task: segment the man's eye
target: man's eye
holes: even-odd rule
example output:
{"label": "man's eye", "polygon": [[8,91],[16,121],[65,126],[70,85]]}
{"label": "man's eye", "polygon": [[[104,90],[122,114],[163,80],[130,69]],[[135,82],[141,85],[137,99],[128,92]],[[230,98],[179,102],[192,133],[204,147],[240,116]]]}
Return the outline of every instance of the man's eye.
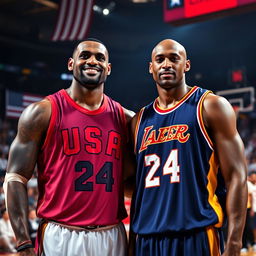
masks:
{"label": "man's eye", "polygon": [[159,63],[163,62],[163,58],[156,58],[156,62]]}
{"label": "man's eye", "polygon": [[105,57],[103,56],[97,56],[97,60],[102,62],[105,61]]}
{"label": "man's eye", "polygon": [[79,57],[82,59],[88,59],[89,57],[89,55],[87,54],[83,54]]}

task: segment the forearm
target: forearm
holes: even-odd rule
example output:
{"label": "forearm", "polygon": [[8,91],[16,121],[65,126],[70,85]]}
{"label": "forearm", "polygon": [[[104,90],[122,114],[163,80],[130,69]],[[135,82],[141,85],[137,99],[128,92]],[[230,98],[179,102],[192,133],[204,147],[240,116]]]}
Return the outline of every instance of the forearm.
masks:
{"label": "forearm", "polygon": [[239,179],[233,179],[231,183],[228,186],[227,199],[226,206],[228,221],[227,246],[232,247],[235,249],[239,250],[242,245],[242,235],[243,233],[246,214],[247,202],[247,186],[246,179],[241,178]]}
{"label": "forearm", "polygon": [[28,221],[28,201],[27,190],[25,185],[19,182],[13,181],[7,183],[7,195],[6,200],[8,211],[10,218],[11,223],[17,240],[17,246],[25,241],[30,240]]}

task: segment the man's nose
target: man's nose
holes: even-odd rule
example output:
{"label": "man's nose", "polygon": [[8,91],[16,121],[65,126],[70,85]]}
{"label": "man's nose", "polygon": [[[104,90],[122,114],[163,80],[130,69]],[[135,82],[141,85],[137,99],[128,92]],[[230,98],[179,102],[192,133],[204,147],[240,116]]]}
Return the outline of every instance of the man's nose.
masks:
{"label": "man's nose", "polygon": [[168,67],[172,67],[172,63],[171,60],[170,60],[167,58],[166,57],[163,63],[163,67],[166,67],[164,68]]}
{"label": "man's nose", "polygon": [[91,64],[92,65],[96,65],[97,64],[97,60],[94,55],[91,55],[89,59],[87,59],[87,63]]}

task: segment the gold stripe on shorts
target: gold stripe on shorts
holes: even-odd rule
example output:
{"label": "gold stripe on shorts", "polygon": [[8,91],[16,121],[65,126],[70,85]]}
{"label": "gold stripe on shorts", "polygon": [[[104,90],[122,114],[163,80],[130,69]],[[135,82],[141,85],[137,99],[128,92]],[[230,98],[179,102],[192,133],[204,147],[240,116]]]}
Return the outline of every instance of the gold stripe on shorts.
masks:
{"label": "gold stripe on shorts", "polygon": [[210,254],[212,256],[220,256],[220,247],[219,236],[217,231],[215,227],[209,226],[211,227],[207,227],[206,230],[207,235],[209,244]]}

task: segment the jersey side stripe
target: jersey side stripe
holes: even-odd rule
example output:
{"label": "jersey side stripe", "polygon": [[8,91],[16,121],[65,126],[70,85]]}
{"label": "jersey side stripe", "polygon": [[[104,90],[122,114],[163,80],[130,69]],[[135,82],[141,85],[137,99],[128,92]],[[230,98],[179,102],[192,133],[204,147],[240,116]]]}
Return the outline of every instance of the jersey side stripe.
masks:
{"label": "jersey side stripe", "polygon": [[134,144],[134,152],[136,155],[137,140],[137,138],[139,127],[141,120],[145,107],[143,107],[140,111],[138,115],[138,118],[136,124],[134,138],[135,143]]}
{"label": "jersey side stripe", "polygon": [[223,223],[224,215],[221,206],[218,201],[218,199],[215,193],[217,186],[217,180],[218,164],[215,153],[213,151],[209,161],[210,168],[207,177],[208,181],[207,188],[209,194],[208,199],[209,203],[214,210],[218,217],[219,222],[215,224],[215,227],[221,227]]}
{"label": "jersey side stripe", "polygon": [[213,93],[210,91],[208,91],[204,93],[200,99],[200,100],[197,107],[197,118],[200,129],[206,141],[211,149],[214,150],[213,148],[213,144],[212,141],[209,136],[206,130],[203,120],[202,112],[203,108],[202,105],[203,107],[203,102],[206,96],[210,93]]}

